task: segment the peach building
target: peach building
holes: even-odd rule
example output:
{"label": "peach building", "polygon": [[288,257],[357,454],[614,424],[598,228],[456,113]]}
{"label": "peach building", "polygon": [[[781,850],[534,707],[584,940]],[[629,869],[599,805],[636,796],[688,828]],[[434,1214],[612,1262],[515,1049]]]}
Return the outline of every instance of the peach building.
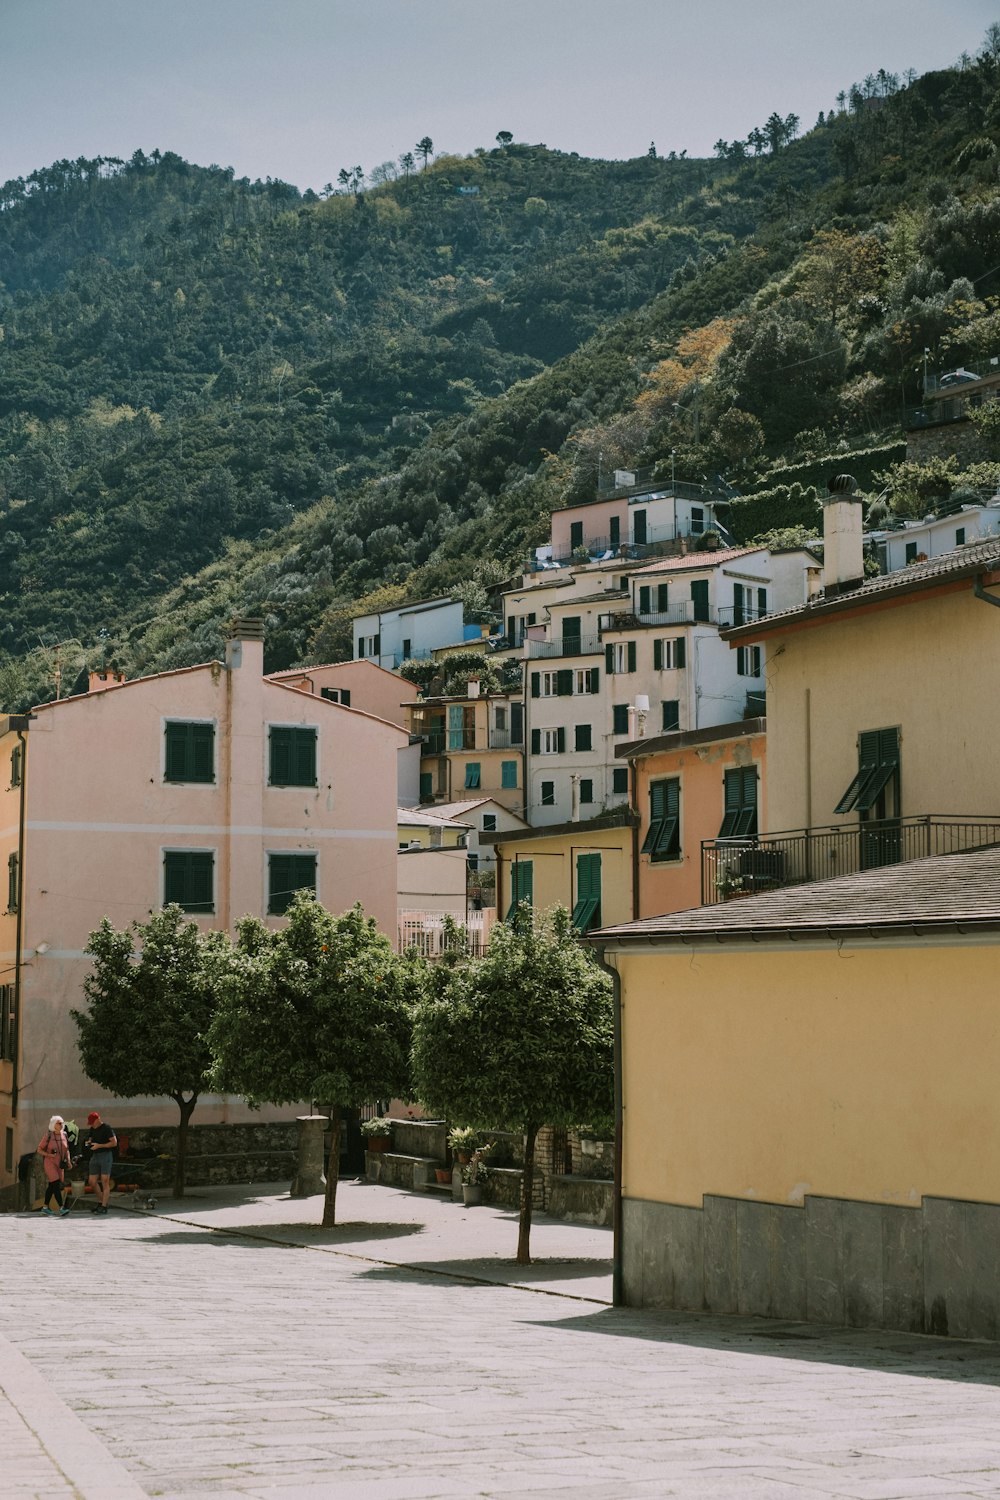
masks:
{"label": "peach building", "polygon": [[[18,1157],[33,1149],[54,1109],[80,1120],[96,1104],[119,1127],[176,1123],[175,1104],[165,1099],[109,1100],[81,1071],[70,1009],[81,1004],[88,936],[105,916],[118,928],[176,901],[204,927],[229,930],[247,913],[277,925],[295,889],[309,888],[335,913],[359,901],[392,939],[396,924],[397,757],[408,735],[391,722],[343,702],[264,675],[262,622],[245,620],[236,623],[225,660],[127,682],[94,677],[91,692],[41,706],[29,715],[0,720],[0,831],[0,860],[6,860],[8,887],[0,928],[4,985],[0,985],[0,1201],[14,1184]],[[269,1117],[232,1099],[208,1095],[199,1101],[197,1119],[203,1125]]]}
{"label": "peach building", "polygon": [[[735,892],[755,857],[751,842],[766,825],[764,799],[765,719],[753,718],[700,730],[662,735],[617,745],[617,759],[628,761],[632,804],[638,816],[637,918],[680,912],[729,893],[703,892],[702,841],[731,840],[732,860],[719,866]],[[711,864],[712,879],[718,870]]]}

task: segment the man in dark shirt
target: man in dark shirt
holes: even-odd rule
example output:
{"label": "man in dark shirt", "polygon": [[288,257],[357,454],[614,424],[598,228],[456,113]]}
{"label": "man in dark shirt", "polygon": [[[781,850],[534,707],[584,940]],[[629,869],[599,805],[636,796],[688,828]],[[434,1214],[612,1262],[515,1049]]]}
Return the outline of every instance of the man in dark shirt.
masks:
{"label": "man in dark shirt", "polygon": [[88,1132],[85,1147],[90,1150],[89,1184],[97,1200],[92,1206],[91,1212],[107,1214],[110,1193],[113,1152],[117,1144],[117,1138],[113,1129],[101,1120],[100,1114],[94,1110],[87,1117]]}

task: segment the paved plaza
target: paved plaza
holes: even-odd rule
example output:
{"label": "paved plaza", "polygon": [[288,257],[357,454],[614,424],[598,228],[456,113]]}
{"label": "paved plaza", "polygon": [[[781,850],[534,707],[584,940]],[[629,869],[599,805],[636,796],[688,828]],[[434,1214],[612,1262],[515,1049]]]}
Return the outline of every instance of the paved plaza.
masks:
{"label": "paved plaza", "polygon": [[0,1494],[4,1499],[203,1500],[211,1494],[291,1500],[510,1500],[539,1495],[574,1500],[734,1497],[818,1500],[1000,1495],[1000,1346],[610,1308],[610,1233],[538,1218],[532,1238],[537,1264],[517,1275],[513,1214],[360,1183],[342,1183],[335,1231],[318,1230],[321,1200],[292,1201],[282,1188],[203,1190],[150,1214],[117,1208],[106,1219],[77,1212],[61,1222],[36,1215],[0,1217]]}

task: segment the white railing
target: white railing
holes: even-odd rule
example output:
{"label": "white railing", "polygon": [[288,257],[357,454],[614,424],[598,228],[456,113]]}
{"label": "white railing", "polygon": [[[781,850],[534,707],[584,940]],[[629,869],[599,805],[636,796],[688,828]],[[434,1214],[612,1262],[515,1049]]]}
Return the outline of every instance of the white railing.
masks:
{"label": "white railing", "polygon": [[[397,948],[399,952],[414,949],[429,960],[439,959],[444,953],[457,945],[445,926],[444,914],[437,912],[404,910],[397,912]],[[465,920],[455,919],[465,928],[470,951],[477,956],[485,951],[496,916],[496,908],[490,907],[478,910],[470,909]]]}

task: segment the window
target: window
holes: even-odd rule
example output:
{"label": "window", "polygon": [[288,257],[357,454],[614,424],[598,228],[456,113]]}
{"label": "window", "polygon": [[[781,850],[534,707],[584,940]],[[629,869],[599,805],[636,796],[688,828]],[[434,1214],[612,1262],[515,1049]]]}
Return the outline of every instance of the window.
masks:
{"label": "window", "polygon": [[966,541],[966,528],[956,528],[955,541],[956,546],[964,545]]}
{"label": "window", "polygon": [[420,773],[420,800],[425,801],[432,800],[434,794],[433,789],[433,773]]}
{"label": "window", "polygon": [[496,731],[502,733],[507,732],[508,724],[507,710],[505,706],[497,706],[494,711],[494,723]]}
{"label": "window", "polygon": [[601,925],[601,855],[597,853],[578,854],[576,864],[576,899],[571,919],[573,927],[581,933]]}
{"label": "window", "polygon": [[606,672],[611,673],[619,673],[634,672],[636,668],[636,644],[633,640],[628,642],[610,643],[606,645],[605,651],[606,661]]}
{"label": "window", "polygon": [[612,709],[613,717],[613,735],[627,735],[629,731],[629,712],[628,705],[615,704]]}
{"label": "window", "polygon": [[758,618],[765,616],[768,612],[767,593],[766,588],[758,588],[757,593],[757,602]]}
{"label": "window", "polygon": [[710,618],[709,601],[709,581],[704,580],[693,580],[690,585],[691,598],[693,606],[693,617],[696,622],[708,622]]}
{"label": "window", "polygon": [[10,785],[12,788],[21,786],[22,772],[22,764],[23,748],[20,744],[12,749],[11,756]]}
{"label": "window", "polygon": [[0,1060],[13,1060],[14,1024],[14,988],[12,984],[2,984],[0,988]]}
{"label": "window", "polygon": [[679,818],[680,778],[669,778],[650,783],[650,824],[640,852],[649,855],[652,862],[660,862],[680,858]]}
{"label": "window", "polygon": [[908,564],[916,560],[918,547],[916,542],[908,542],[905,546],[905,563]]}
{"label": "window", "polygon": [[10,854],[8,860],[8,899],[7,910],[9,914],[18,912],[19,860],[17,852]]}
{"label": "window", "polygon": [[540,788],[541,793],[540,800],[542,806],[555,806],[554,781],[542,781]]}
{"label": "window", "polygon": [[534,754],[560,754],[565,752],[565,731],[563,727],[548,729],[532,731],[533,742],[538,735],[538,745],[533,743],[532,748]]}
{"label": "window", "polygon": [[638,510],[633,513],[633,541],[635,545],[645,545],[647,541],[647,514],[645,510]]}
{"label": "window", "polygon": [[501,762],[501,787],[504,789],[512,789],[517,787],[517,762],[512,760]]}
{"label": "window", "polygon": [[568,696],[572,695],[573,685],[573,673],[572,669],[560,669],[555,673],[556,683],[556,696]]}
{"label": "window", "polygon": [[163,905],[177,904],[185,912],[193,914],[214,914],[214,855],[211,851],[167,850],[163,857]]}
{"label": "window", "polygon": [[609,521],[609,542],[611,548],[617,549],[620,544],[620,517],[616,516],[612,516]]}
{"label": "window", "polygon": [[577,695],[592,694],[599,692],[599,668],[591,669],[576,669],[574,683],[574,690]]}
{"label": "window", "polygon": [[684,668],[686,664],[686,641],[684,636],[672,639],[654,640],[653,645],[653,660],[654,670],[671,670]]}
{"label": "window", "polygon": [[583,522],[573,522],[570,526],[570,549],[574,550],[582,545],[583,541]]}
{"label": "window", "polygon": [[469,871],[476,872],[479,868],[479,856],[477,852],[472,852],[467,855],[467,867]]}
{"label": "window", "polygon": [[562,622],[562,648],[564,655],[580,654],[581,642],[581,617],[565,617]]}
{"label": "window", "polygon": [[861,732],[858,742],[859,770],[834,810],[837,815],[857,810],[859,814],[870,813],[883,797],[891,782],[895,781],[896,803],[898,808],[899,734],[897,728]]}
{"label": "window", "polygon": [[316,765],[317,730],[313,727],[288,727],[271,725],[269,729],[269,785],[284,787],[312,787],[317,784]]}
{"label": "window", "polygon": [[511,866],[511,909],[521,904],[531,905],[533,901],[533,861],[515,858]]}
{"label": "window", "polygon": [[579,785],[579,800],[581,804],[593,804],[593,779],[581,778]]}
{"label": "window", "polygon": [[670,732],[679,730],[679,700],[665,700],[661,702],[662,717],[661,728],[663,732]]}
{"label": "window", "polygon": [[165,780],[169,782],[214,783],[214,725],[209,722],[168,721],[165,725]]}
{"label": "window", "polygon": [[410,638],[403,638],[402,643],[402,659],[410,659],[412,654],[412,642]]}
{"label": "window", "polygon": [[480,763],[466,763],[465,770],[465,778],[464,785],[466,789],[478,789],[480,786],[480,779],[481,767]]}
{"label": "window", "polygon": [[724,774],[724,817],[718,834],[718,838],[751,837],[757,834],[757,788],[758,774],[755,765],[727,770]]}
{"label": "window", "polygon": [[531,677],[531,693],[533,697],[549,697],[558,695],[558,681],[559,673],[555,671],[548,671],[544,672],[532,672]]}
{"label": "window", "polygon": [[510,704],[510,731],[511,745],[523,745],[523,733],[524,707],[520,702]]}
{"label": "window", "polygon": [[612,772],[612,790],[615,795],[623,794],[627,795],[629,791],[629,773],[627,767],[614,768]]}
{"label": "window", "polygon": [[575,726],[575,745],[574,747],[577,752],[588,751],[592,750],[592,726],[588,724],[579,724]]}
{"label": "window", "polygon": [[380,634],[376,633],[358,638],[357,658],[376,657],[380,655]]}
{"label": "window", "polygon": [[326,700],[339,703],[344,706],[350,706],[351,702],[351,691],[346,689],[321,688],[321,697]]}
{"label": "window", "polygon": [[497,819],[495,814],[484,814],[482,820],[482,828],[484,832],[495,832],[497,827]]}
{"label": "window", "polygon": [[704,533],[705,517],[703,507],[691,506],[691,533],[694,535]]}
{"label": "window", "polygon": [[652,612],[651,599],[651,586],[644,585],[639,587],[638,600],[638,614],[648,614]]}
{"label": "window", "polygon": [[745,596],[749,591],[744,589],[742,584],[734,583],[733,621],[734,627],[746,623],[745,610]]}
{"label": "window", "polygon": [[737,675],[759,677],[762,672],[762,648],[758,646],[737,648]]}
{"label": "window", "polygon": [[269,853],[268,858],[268,915],[281,915],[286,912],[296,891],[307,890],[316,892],[316,853]]}

